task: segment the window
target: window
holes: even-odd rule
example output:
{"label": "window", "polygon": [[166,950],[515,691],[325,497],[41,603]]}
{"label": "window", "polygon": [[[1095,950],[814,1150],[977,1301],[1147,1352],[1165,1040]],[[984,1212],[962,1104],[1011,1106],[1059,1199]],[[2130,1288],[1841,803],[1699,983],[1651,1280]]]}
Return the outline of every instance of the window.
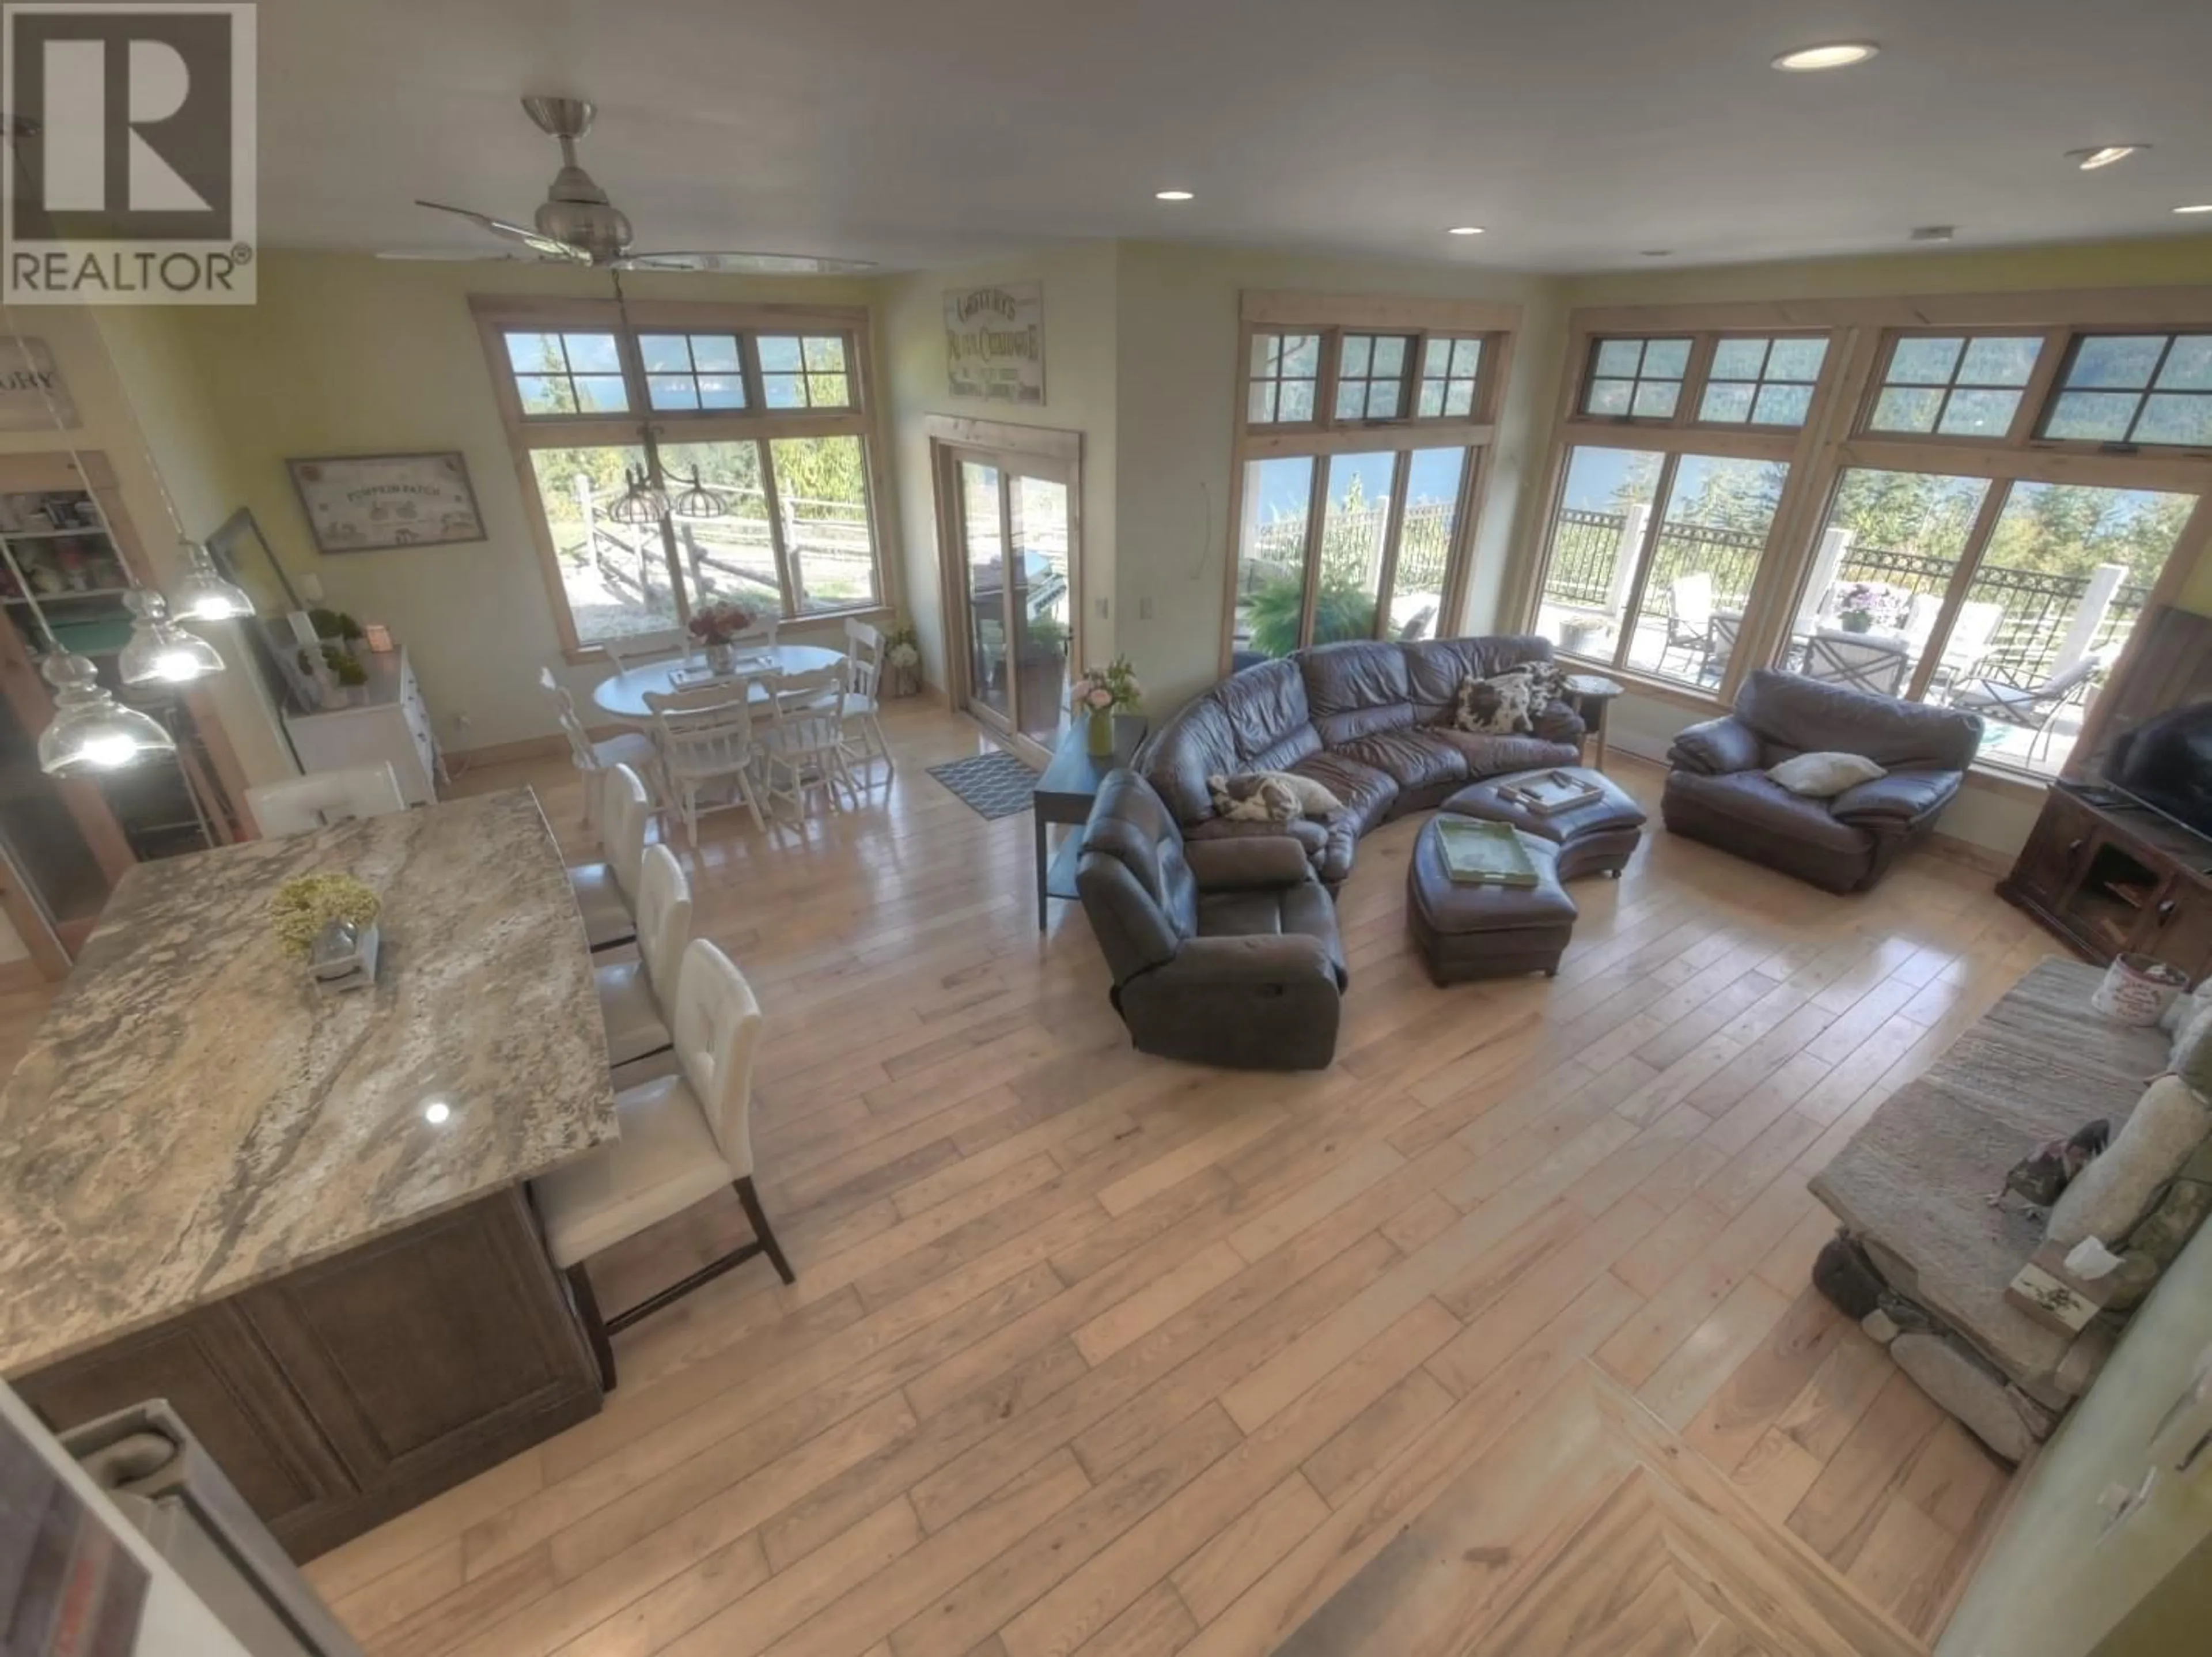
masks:
{"label": "window", "polygon": [[1341,337],[1335,413],[1338,419],[1349,421],[1392,419],[1401,417],[1410,340],[1403,337],[1346,333]]}
{"label": "window", "polygon": [[2039,435],[2048,439],[2122,444],[2212,446],[2212,334],[2154,334],[2148,335],[2082,335],[2076,339]]}
{"label": "window", "polygon": [[[873,606],[882,591],[869,472],[872,426],[854,366],[866,323],[860,311],[820,327],[757,329],[730,308],[634,305],[635,332],[625,337],[607,305],[563,307],[555,325],[538,319],[538,307],[489,300],[477,305],[490,359],[513,393],[502,399],[514,442],[527,456],[549,582],[567,646],[673,643],[698,605],[726,599],[762,613],[796,618]],[[670,496],[672,511],[660,523],[622,524],[611,511],[633,472],[643,472]]]}
{"label": "window", "polygon": [[[1304,645],[1365,637],[1413,640],[1448,633],[1462,577],[1470,518],[1507,338],[1500,326],[1517,313],[1474,301],[1322,301],[1326,323],[1300,316],[1311,295],[1249,295],[1245,393],[1237,446],[1236,545],[1230,576],[1228,664],[1281,656]],[[1273,316],[1254,318],[1254,301],[1273,302]]]}
{"label": "window", "polygon": [[1688,338],[1606,338],[1597,342],[1582,410],[1588,415],[1627,418],[1670,419],[1675,416],[1693,342]]}
{"label": "window", "polygon": [[1729,337],[1717,342],[1705,381],[1698,417],[1705,423],[1798,428],[1804,423],[1826,354],[1828,340],[1824,337]]}
{"label": "window", "polygon": [[2009,432],[2045,342],[2041,335],[1905,336],[1895,339],[1866,429],[1871,432],[2002,439]]}
{"label": "window", "polygon": [[1314,419],[1321,345],[1319,335],[1258,332],[1253,336],[1248,417],[1251,424],[1302,423]]}

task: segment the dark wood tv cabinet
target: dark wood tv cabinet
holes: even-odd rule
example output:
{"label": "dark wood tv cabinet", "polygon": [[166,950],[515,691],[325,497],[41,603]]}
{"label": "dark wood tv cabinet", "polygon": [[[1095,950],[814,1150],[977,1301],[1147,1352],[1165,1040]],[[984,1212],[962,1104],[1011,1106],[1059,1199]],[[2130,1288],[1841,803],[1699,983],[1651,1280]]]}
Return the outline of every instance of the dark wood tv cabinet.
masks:
{"label": "dark wood tv cabinet", "polygon": [[2036,826],[2010,873],[1998,886],[1998,894],[2027,912],[2085,959],[2106,962],[2121,953],[2138,952],[2165,961],[2199,981],[2212,972],[2212,841],[2102,785],[2063,781],[2052,784]]}

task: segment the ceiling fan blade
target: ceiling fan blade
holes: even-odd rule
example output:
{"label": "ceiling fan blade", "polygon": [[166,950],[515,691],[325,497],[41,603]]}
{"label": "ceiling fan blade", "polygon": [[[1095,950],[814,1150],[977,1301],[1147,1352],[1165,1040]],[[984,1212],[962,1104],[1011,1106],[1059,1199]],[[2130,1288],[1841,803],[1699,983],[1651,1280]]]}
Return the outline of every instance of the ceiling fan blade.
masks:
{"label": "ceiling fan blade", "polygon": [[870,261],[792,254],[733,252],[647,252],[626,254],[614,263],[625,269],[700,271],[742,272],[759,274],[828,274],[863,272],[878,268]]}
{"label": "ceiling fan blade", "polygon": [[375,257],[385,260],[431,262],[504,262],[543,263],[550,262],[526,250],[489,247],[482,250],[437,248],[385,249],[378,251]]}
{"label": "ceiling fan blade", "polygon": [[500,220],[471,210],[417,198],[416,205],[459,216],[495,235],[522,243],[544,259],[589,265],[592,262],[589,254],[582,249],[527,227]]}

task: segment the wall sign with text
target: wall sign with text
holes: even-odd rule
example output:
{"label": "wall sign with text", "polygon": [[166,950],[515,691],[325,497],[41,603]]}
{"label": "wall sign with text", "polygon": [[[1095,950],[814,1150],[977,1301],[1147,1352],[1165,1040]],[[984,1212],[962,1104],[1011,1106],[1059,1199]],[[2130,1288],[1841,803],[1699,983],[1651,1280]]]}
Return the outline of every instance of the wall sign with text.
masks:
{"label": "wall sign with text", "polygon": [[951,394],[1020,405],[1042,406],[1045,402],[1045,354],[1041,283],[1025,283],[945,290],[945,296],[948,379]]}
{"label": "wall sign with text", "polygon": [[0,336],[0,431],[67,429],[79,424],[76,409],[46,343],[40,338],[16,336]]}
{"label": "wall sign with text", "polygon": [[462,454],[457,452],[301,459],[287,463],[319,551],[328,554],[480,540],[487,538]]}

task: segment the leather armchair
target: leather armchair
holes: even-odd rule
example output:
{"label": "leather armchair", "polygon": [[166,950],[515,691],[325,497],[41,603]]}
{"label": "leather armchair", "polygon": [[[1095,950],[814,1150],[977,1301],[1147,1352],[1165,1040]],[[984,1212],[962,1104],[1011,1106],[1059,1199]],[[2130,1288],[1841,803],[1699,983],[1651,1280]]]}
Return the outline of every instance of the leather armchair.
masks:
{"label": "leather armchair", "polygon": [[[1906,703],[1769,669],[1748,675],[1731,715],[1685,729],[1672,746],[1662,813],[1670,832],[1699,838],[1835,892],[1857,892],[1875,884],[1903,850],[1932,832],[1942,811],[1955,796],[1980,745],[1983,722],[1972,713]],[[1765,771],[1786,758],[1807,751],[1861,753],[1887,769],[1887,775],[1827,800],[1802,798],[1771,782]]]}
{"label": "leather armchair", "polygon": [[1139,1050],[1166,1057],[1243,1069],[1321,1069],[1333,1061],[1346,976],[1333,902],[1314,871],[1304,847],[1288,837],[1243,837],[1187,845],[1172,812],[1143,777],[1124,769],[1105,779],[1086,826],[1077,872],[1078,892],[1114,977],[1113,1001]]}

